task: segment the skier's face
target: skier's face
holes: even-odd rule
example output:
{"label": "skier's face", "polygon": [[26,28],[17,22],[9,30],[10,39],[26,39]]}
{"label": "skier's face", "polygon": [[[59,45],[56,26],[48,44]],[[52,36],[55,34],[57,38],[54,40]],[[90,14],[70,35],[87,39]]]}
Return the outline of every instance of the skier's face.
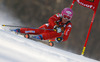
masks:
{"label": "skier's face", "polygon": [[62,18],[62,23],[66,23],[68,20],[69,19]]}
{"label": "skier's face", "polygon": [[62,23],[66,23],[70,18],[69,16],[63,15],[62,22]]}

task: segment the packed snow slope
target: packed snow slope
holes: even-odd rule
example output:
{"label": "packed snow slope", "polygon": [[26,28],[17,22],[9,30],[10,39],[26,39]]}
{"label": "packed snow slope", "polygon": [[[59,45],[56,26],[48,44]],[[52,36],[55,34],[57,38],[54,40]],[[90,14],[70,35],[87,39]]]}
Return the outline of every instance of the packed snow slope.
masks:
{"label": "packed snow slope", "polygon": [[3,31],[5,30],[0,29],[0,62],[100,62],[98,61],[84,57],[85,56],[78,55],[65,51],[58,49],[54,47],[51,47],[42,43],[32,40],[28,39],[25,38],[17,35],[8,31]]}

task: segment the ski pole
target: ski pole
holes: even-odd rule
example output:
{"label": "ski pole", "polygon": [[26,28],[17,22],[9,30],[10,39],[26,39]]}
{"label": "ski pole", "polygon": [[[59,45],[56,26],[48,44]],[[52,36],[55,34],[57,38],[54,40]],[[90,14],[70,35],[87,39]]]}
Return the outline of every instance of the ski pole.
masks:
{"label": "ski pole", "polygon": [[3,25],[1,26],[8,27],[15,27],[26,28],[38,29],[47,30],[56,31],[53,29],[48,29],[40,28],[28,27],[20,26],[8,25]]}
{"label": "ski pole", "polygon": [[[25,28],[24,26],[20,26],[8,25],[3,25],[1,26],[8,27],[24,27]],[[27,28],[29,28],[29,27],[25,27]]]}

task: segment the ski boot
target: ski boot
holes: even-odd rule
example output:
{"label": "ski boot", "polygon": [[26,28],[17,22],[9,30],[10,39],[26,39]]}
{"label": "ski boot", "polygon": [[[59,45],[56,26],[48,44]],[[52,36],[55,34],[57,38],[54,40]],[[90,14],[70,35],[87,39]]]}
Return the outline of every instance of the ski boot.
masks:
{"label": "ski boot", "polygon": [[41,35],[36,35],[38,36],[34,36],[31,38],[39,40],[43,40],[43,36]]}
{"label": "ski boot", "polygon": [[20,29],[12,29],[10,30],[18,33],[20,33]]}
{"label": "ski boot", "polygon": [[49,42],[49,46],[54,46],[54,44],[50,39]]}

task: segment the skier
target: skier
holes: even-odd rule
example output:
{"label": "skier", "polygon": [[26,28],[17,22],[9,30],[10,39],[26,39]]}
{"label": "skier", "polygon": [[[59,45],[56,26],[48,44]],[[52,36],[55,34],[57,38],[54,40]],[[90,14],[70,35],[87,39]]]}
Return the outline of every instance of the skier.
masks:
{"label": "skier", "polygon": [[[69,21],[72,19],[73,13],[72,9],[68,8],[64,8],[61,13],[58,13],[50,17],[47,24],[45,24],[39,27],[39,29],[25,28],[16,29],[16,33],[17,32],[28,34],[32,34],[37,35],[32,37],[38,39],[43,40],[47,40],[54,41],[59,42],[57,43],[63,42],[67,40],[71,31],[72,25],[73,24]],[[44,30],[46,29],[54,29],[52,30]]]}

